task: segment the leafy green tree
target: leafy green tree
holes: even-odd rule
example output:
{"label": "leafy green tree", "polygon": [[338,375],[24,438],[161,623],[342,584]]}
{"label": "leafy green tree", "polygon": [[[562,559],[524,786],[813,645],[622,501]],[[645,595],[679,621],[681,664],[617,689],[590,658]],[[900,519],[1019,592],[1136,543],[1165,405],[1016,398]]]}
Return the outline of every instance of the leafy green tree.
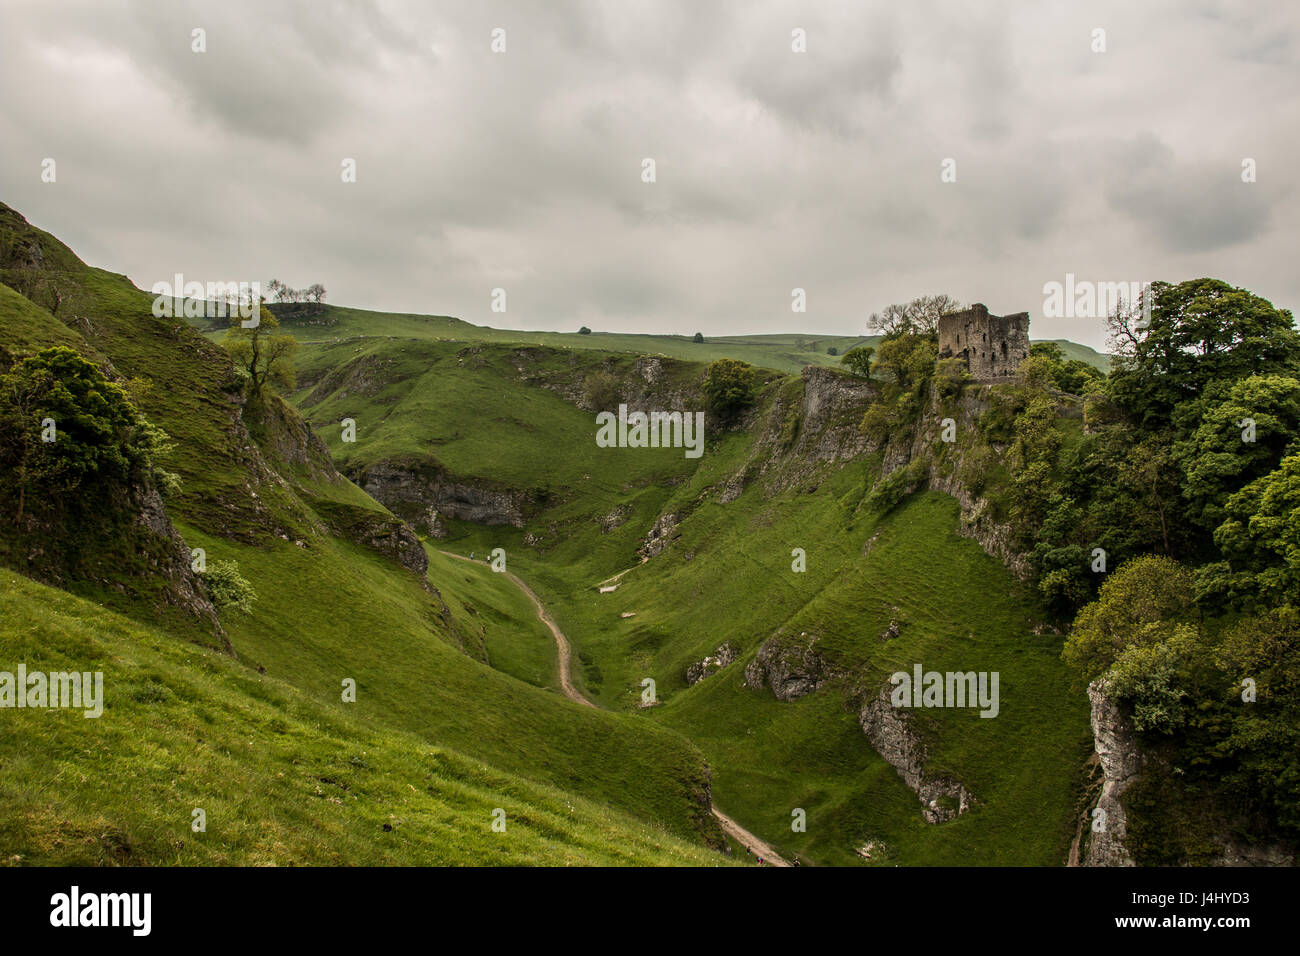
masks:
{"label": "leafy green tree", "polygon": [[[1281,827],[1293,834],[1300,833],[1300,609],[1290,606],[1242,620],[1226,630],[1216,649],[1216,663],[1223,675],[1217,708],[1207,709],[1203,722],[1209,730],[1213,756],[1218,758],[1214,771],[1224,787],[1245,797],[1247,810],[1269,810]],[[1254,703],[1244,704],[1241,695],[1248,679],[1257,697]]]}
{"label": "leafy green tree", "polygon": [[937,356],[937,343],[927,335],[903,334],[881,342],[875,356],[874,369],[888,382],[892,382],[900,391],[914,391],[919,394],[927,386],[933,373]]}
{"label": "leafy green tree", "polygon": [[[1213,536],[1227,561],[1206,567],[1206,573],[1221,579],[1221,588],[1233,602],[1259,606],[1284,605],[1300,606],[1300,453],[1284,458],[1276,470],[1256,480],[1229,498],[1225,508],[1226,519]],[[1202,590],[1214,592],[1215,588],[1202,579]]]}
{"label": "leafy green tree", "polygon": [[269,383],[285,389],[292,389],[295,383],[295,372],[293,358],[298,346],[297,340],[292,336],[279,333],[279,322],[265,306],[261,306],[259,324],[251,328],[243,328],[241,323],[235,323],[229,329],[222,343],[237,367],[247,376],[252,394],[259,398]]}
{"label": "leafy green tree", "polygon": [[963,388],[969,382],[970,378],[964,359],[954,357],[937,360],[934,371],[934,384],[935,390],[940,399],[945,401],[953,399],[960,395]]}
{"label": "leafy green tree", "polygon": [[1035,342],[1030,344],[1030,356],[1046,358],[1053,364],[1062,364],[1065,360],[1065,354],[1059,345],[1053,342]]}
{"label": "leafy green tree", "polygon": [[1269,301],[1220,280],[1204,278],[1176,284],[1154,282],[1148,294],[1154,297],[1149,324],[1146,328],[1139,312],[1117,312],[1109,319],[1115,360],[1108,387],[1113,398],[1140,426],[1161,428],[1179,404],[1197,398],[1211,383],[1230,383],[1266,369],[1273,373],[1295,376],[1300,372],[1300,338],[1289,310],[1275,308]]}
{"label": "leafy green tree", "polygon": [[1194,581],[1191,572],[1178,562],[1163,556],[1144,556],[1127,562],[1112,574],[1102,586],[1096,600],[1083,608],[1076,617],[1071,634],[1064,647],[1062,658],[1087,682],[1105,673],[1123,653],[1134,647],[1151,646],[1168,640],[1181,633],[1180,628],[1193,620]]}
{"label": "leafy green tree", "polygon": [[869,346],[860,346],[849,350],[841,358],[840,363],[855,376],[866,379],[870,377],[871,362],[875,349]]}
{"label": "leafy green tree", "polygon": [[753,403],[755,396],[755,373],[752,366],[736,360],[724,358],[711,363],[707,369],[703,387],[712,411],[724,419]]}
{"label": "leafy green tree", "polygon": [[1300,451],[1300,379],[1278,375],[1254,375],[1231,384],[1221,400],[1216,394],[1196,403],[1192,410],[1199,413],[1199,422],[1188,438],[1173,445],[1172,457],[1183,472],[1183,497],[1191,506],[1186,513],[1191,520],[1209,532],[1224,522],[1226,501],[1234,492],[1275,469],[1290,446]]}
{"label": "leafy green tree", "polygon": [[702,333],[698,332],[694,334],[692,339],[693,343],[700,344],[705,342],[704,338]]}
{"label": "leafy green tree", "polygon": [[584,325],[578,330],[578,334],[587,335],[591,335],[591,329]]}
{"label": "leafy green tree", "polygon": [[610,372],[602,369],[593,372],[587,376],[584,382],[584,397],[588,408],[597,411],[614,411],[621,401],[620,383],[617,377]]}
{"label": "leafy green tree", "polygon": [[149,428],[132,406],[125,391],[72,349],[60,346],[46,349],[17,363],[0,377],[0,430],[6,437],[0,447],[0,467],[7,471],[17,492],[17,520],[22,521],[29,491],[39,490],[47,497],[67,497],[86,485],[95,486],[130,478],[133,468],[149,461],[149,455],[166,440],[159,430]]}

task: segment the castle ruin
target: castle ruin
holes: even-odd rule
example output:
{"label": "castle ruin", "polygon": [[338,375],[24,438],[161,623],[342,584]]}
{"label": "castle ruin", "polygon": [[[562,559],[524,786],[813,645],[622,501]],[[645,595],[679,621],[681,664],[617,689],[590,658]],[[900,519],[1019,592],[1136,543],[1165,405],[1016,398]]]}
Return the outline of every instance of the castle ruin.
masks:
{"label": "castle ruin", "polygon": [[985,305],[977,303],[962,311],[941,316],[938,322],[939,358],[962,358],[974,381],[987,383],[1007,380],[1014,376],[1021,361],[1028,357],[1030,345],[1028,333],[1029,315],[1025,312],[1003,316],[991,315]]}

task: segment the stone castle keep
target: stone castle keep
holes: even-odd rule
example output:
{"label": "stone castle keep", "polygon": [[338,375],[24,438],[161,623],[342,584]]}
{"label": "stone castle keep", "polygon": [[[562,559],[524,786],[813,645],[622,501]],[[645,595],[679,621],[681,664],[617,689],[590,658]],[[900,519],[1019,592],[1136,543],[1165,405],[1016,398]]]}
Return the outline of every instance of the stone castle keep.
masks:
{"label": "stone castle keep", "polygon": [[1024,312],[1003,316],[991,315],[985,305],[977,303],[962,311],[941,316],[938,322],[939,358],[959,357],[963,359],[972,377],[979,382],[997,382],[1013,377],[1020,363],[1029,353],[1029,314]]}

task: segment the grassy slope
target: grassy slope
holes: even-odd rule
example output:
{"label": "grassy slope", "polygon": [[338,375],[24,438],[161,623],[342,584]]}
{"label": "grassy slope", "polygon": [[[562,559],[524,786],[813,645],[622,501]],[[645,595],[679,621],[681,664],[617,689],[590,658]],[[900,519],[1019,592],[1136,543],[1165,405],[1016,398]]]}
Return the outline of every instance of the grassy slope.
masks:
{"label": "grassy slope", "polygon": [[[30,670],[98,670],[104,673],[106,708],[99,719],[85,719],[79,711],[7,710],[0,742],[0,864],[278,864],[709,864],[723,858],[601,805],[497,770],[361,716],[363,696],[354,710],[323,704],[276,677],[258,675],[238,663],[6,571],[0,571],[0,647],[5,670],[24,660]],[[191,832],[192,809],[206,811],[207,832]],[[506,810],[506,831],[492,831],[493,809]]]}
{"label": "grassy slope", "polygon": [[[374,362],[367,375],[383,382],[375,392],[343,387],[312,403],[310,393],[300,400],[341,470],[385,460],[436,460],[456,475],[483,478],[521,488],[566,489],[599,498],[629,483],[643,482],[663,474],[686,475],[692,467],[680,450],[647,455],[638,450],[597,448],[592,440],[592,417],[550,391],[520,383],[514,347],[485,346],[471,350],[451,342],[386,342],[342,343],[305,356],[301,375],[312,380],[324,369],[340,367],[345,362]],[[531,360],[530,372],[564,377],[570,373],[569,356],[548,350]],[[342,443],[339,423],[346,417],[356,420],[357,443]],[[594,352],[581,364],[588,369],[604,355]]]}
{"label": "grassy slope", "polygon": [[[147,415],[171,434],[179,448],[167,465],[181,474],[185,491],[167,506],[190,547],[205,547],[210,559],[235,558],[259,594],[253,616],[245,618],[232,611],[224,619],[239,654],[326,705],[339,701],[339,680],[353,676],[363,691],[356,707],[376,728],[420,734],[431,744],[456,746],[503,771],[574,789],[576,794],[629,812],[686,837],[716,831],[701,807],[705,768],[700,753],[674,732],[634,723],[632,718],[583,711],[546,692],[471,660],[453,647],[465,642],[468,651],[483,650],[545,684],[536,624],[513,617],[518,607],[500,603],[500,582],[462,589],[466,571],[437,580],[450,567],[434,562],[434,575],[453,614],[480,603],[491,613],[446,621],[440,602],[394,562],[323,532],[320,500],[378,509],[378,505],[346,481],[313,481],[307,471],[280,464],[283,477],[257,478],[253,453],[237,426],[239,409],[229,387],[235,378],[225,354],[180,320],[156,319],[149,312],[151,299],[120,276],[86,267],[62,245],[37,229],[25,228],[25,241],[40,242],[66,293],[66,313],[87,317],[93,346],[112,360],[119,374],[153,383],[143,403]],[[45,343],[39,335],[28,347]]]}
{"label": "grassy slope", "polygon": [[[956,536],[956,502],[939,494],[924,494],[879,523],[859,507],[879,461],[869,458],[822,474],[789,493],[767,499],[757,486],[725,506],[707,492],[739,467],[748,451],[750,436],[734,433],[714,442],[688,481],[672,486],[662,480],[609,497],[582,497],[549,510],[531,527],[543,540],[536,550],[523,543],[524,530],[455,524],[454,550],[505,548],[515,569],[541,594],[576,648],[575,681],[589,696],[613,710],[634,709],[645,677],[654,678],[662,705],[642,717],[682,730],[705,751],[713,771],[713,792],[720,806],[782,850],[829,863],[860,862],[851,850],[871,838],[891,848],[874,862],[1059,864],[1073,832],[1073,773],[1087,747],[1086,703],[1067,687],[1057,636],[1033,636],[1038,602],[974,542]],[[996,720],[981,720],[971,712],[927,712],[916,722],[930,740],[932,769],[956,773],[982,802],[976,812],[944,827],[924,825],[915,796],[868,744],[846,703],[854,687],[833,688],[789,704],[741,686],[742,669],[765,638],[777,632],[818,634],[820,652],[869,687],[879,686],[894,669],[997,670],[1002,676],[1003,712]],[[680,527],[681,537],[661,556],[639,565],[634,551],[659,512],[692,510]],[[740,663],[688,690],[684,670],[726,640],[743,649]],[[632,518],[610,533],[602,533],[597,519],[619,503],[632,508]],[[806,835],[789,831],[790,811],[799,806],[810,812]],[[796,575],[789,569],[794,546],[807,549],[808,572]],[[596,585],[630,567],[614,593],[599,594]],[[878,637],[897,618],[903,635],[885,646]]]}
{"label": "grassy slope", "polygon": [[[781,333],[709,337],[704,343],[694,343],[691,336],[662,334],[535,332],[479,326],[448,316],[390,313],[328,305],[322,314],[305,319],[286,318],[283,327],[311,348],[338,343],[360,337],[396,338],[467,343],[526,344],[562,350],[575,349],[664,356],[703,363],[726,357],[787,373],[796,373],[808,365],[835,365],[840,359],[827,351],[834,347],[839,355],[858,345],[878,345],[880,336],[846,336],[812,333]],[[1110,358],[1088,347],[1063,340],[1054,340],[1065,350],[1067,358],[1080,358],[1106,370]],[[198,318],[195,324],[204,328],[209,322]]]}

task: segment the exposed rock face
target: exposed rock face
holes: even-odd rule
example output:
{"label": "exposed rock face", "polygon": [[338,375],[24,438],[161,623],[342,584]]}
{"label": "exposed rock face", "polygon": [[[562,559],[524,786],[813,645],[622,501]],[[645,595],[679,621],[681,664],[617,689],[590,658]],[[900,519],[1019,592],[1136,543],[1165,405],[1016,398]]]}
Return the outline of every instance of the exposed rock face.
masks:
{"label": "exposed rock face", "polygon": [[802,643],[793,643],[775,636],[764,643],[745,671],[745,684],[754,690],[769,685],[778,700],[790,701],[814,692],[836,674],[821,656],[812,649],[816,639]]}
{"label": "exposed rock face", "polygon": [[431,507],[441,516],[486,525],[510,525],[521,529],[525,523],[526,494],[512,489],[495,487],[488,483],[451,479],[438,469],[391,462],[382,462],[368,467],[352,478],[362,489],[396,513],[413,520],[428,522]]}
{"label": "exposed rock face", "polygon": [[713,654],[689,666],[686,673],[687,685],[693,685],[710,676],[734,662],[738,657],[738,649],[729,642],[725,642],[717,648]]}
{"label": "exposed rock face", "polygon": [[763,419],[750,423],[758,432],[751,454],[742,468],[722,483],[719,499],[724,503],[736,500],[749,484],[761,479],[766,494],[773,495],[803,483],[820,471],[825,464],[856,457],[871,450],[871,443],[857,428],[866,408],[879,396],[877,387],[871,382],[831,368],[810,366],[803,369],[798,389],[784,389],[777,394]]}
{"label": "exposed rock face", "polygon": [[162,546],[147,557],[155,572],[169,583],[163,594],[185,613],[198,619],[220,642],[225,652],[233,654],[233,648],[202,583],[199,575],[193,570],[191,552],[171,522],[166,512],[162,498],[154,486],[135,489],[133,497],[138,506],[135,516],[136,522],[151,533]]}
{"label": "exposed rock face", "polygon": [[618,506],[602,519],[601,524],[601,530],[603,534],[608,534],[625,523],[630,516],[632,510],[630,506],[624,504]]}
{"label": "exposed rock face", "polygon": [[[995,521],[988,501],[972,489],[970,483],[970,455],[988,447],[969,438],[977,433],[979,418],[990,408],[990,386],[967,385],[954,407],[944,414],[935,403],[917,431],[908,441],[891,442],[886,448],[882,475],[915,461],[925,461],[928,487],[955,497],[960,507],[960,522],[958,533],[975,540],[991,556],[996,558],[1023,581],[1033,574],[1029,559],[1014,546],[1009,528]],[[946,446],[941,441],[942,421],[951,416],[956,427],[958,441]],[[942,447],[943,455],[935,454]]]}
{"label": "exposed rock face", "polygon": [[307,422],[295,409],[283,402],[271,401],[263,404],[263,428],[265,451],[274,461],[304,469],[314,480],[337,483],[343,480],[335,467],[328,448]]}
{"label": "exposed rock face", "polygon": [[1127,828],[1127,817],[1121,801],[1123,795],[1135,781],[1143,766],[1143,757],[1131,726],[1114,701],[1107,697],[1100,681],[1092,681],[1087,690],[1091,708],[1091,722],[1096,751],[1103,773],[1103,784],[1097,807],[1104,812],[1102,830],[1090,832],[1084,864],[1090,866],[1133,866],[1134,862],[1124,844]]}
{"label": "exposed rock face", "polygon": [[427,555],[418,537],[406,522],[376,514],[375,519],[358,525],[352,529],[354,538],[357,542],[390,558],[418,576],[423,577],[427,571],[428,565]]}
{"label": "exposed rock face", "polygon": [[[1089,866],[1133,866],[1138,864],[1125,842],[1128,835],[1129,815],[1123,804],[1125,794],[1145,776],[1170,774],[1173,769],[1159,750],[1145,748],[1119,703],[1107,696],[1105,684],[1099,678],[1088,687],[1095,752],[1103,774],[1101,791],[1096,807],[1104,812],[1102,830],[1093,831],[1086,820],[1088,842],[1083,864]],[[1205,828],[1201,833],[1208,844],[1218,848],[1208,860],[1198,860],[1199,865],[1230,866],[1294,866],[1296,861],[1296,847],[1268,841],[1252,842],[1241,838],[1241,832],[1220,814],[1213,799],[1209,797],[1200,809]]]}
{"label": "exposed rock face", "polygon": [[678,514],[664,514],[658,518],[642,545],[638,550],[638,554],[643,558],[653,557],[661,553],[673,539],[679,536],[676,530],[679,520]]}
{"label": "exposed rock face", "polygon": [[878,696],[868,701],[859,712],[860,725],[875,750],[894,767],[907,785],[917,794],[923,805],[922,814],[929,823],[942,823],[966,812],[973,803],[973,797],[961,783],[946,777],[928,777],[923,770],[927,755],[923,744],[907,725],[911,717],[892,706],[888,684]]}
{"label": "exposed rock face", "polygon": [[802,423],[793,451],[797,456],[816,460],[831,461],[852,458],[868,450],[870,443],[857,427],[868,405],[878,397],[878,389],[874,383],[826,367],[808,366],[800,373],[803,380]]}

